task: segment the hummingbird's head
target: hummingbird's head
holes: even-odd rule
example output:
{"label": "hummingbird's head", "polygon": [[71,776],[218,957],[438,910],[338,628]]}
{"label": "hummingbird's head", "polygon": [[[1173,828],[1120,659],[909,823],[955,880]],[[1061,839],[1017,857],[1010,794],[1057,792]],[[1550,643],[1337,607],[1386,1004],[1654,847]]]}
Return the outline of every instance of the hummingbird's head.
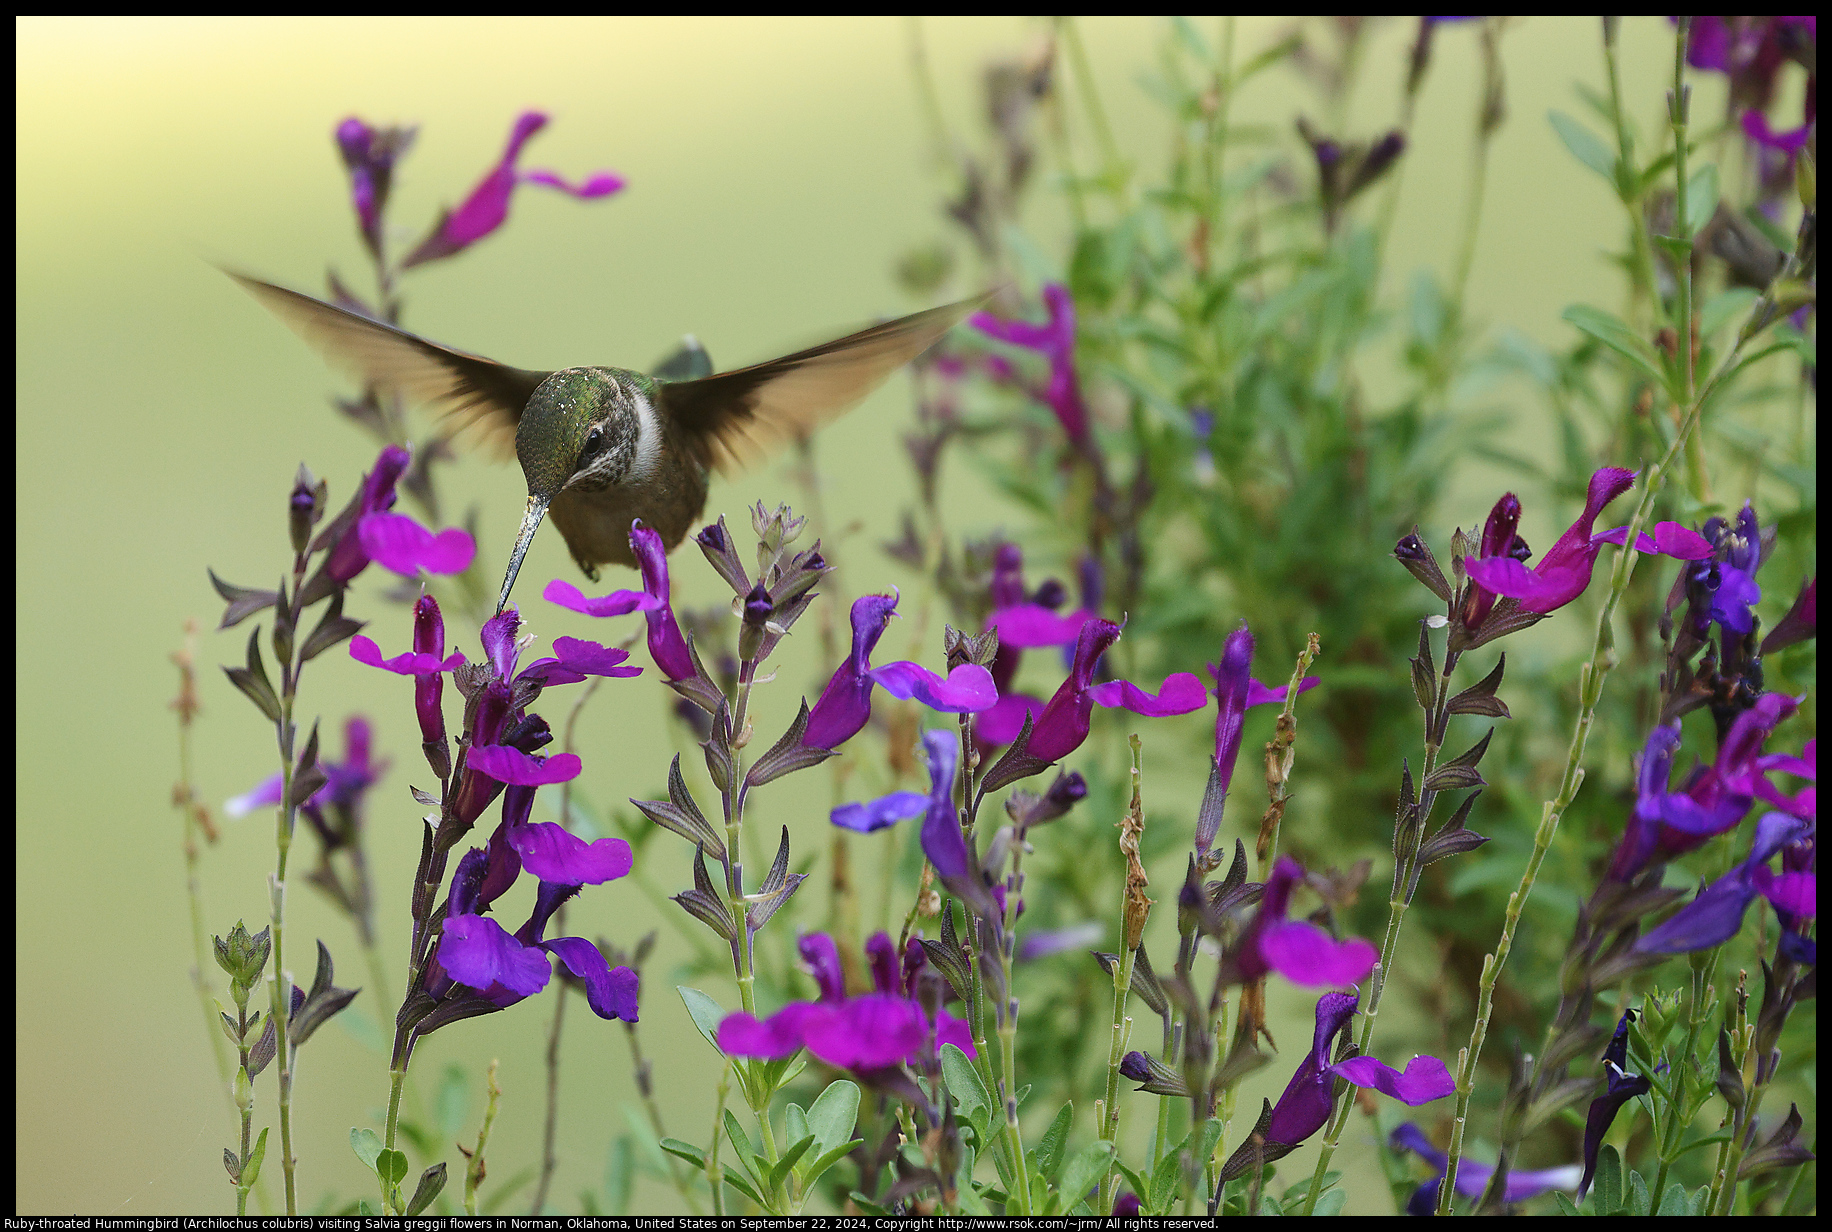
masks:
{"label": "hummingbird's head", "polygon": [[594,492],[615,484],[640,483],[654,472],[661,450],[661,433],[653,403],[653,383],[639,374],[600,366],[558,370],[541,383],[523,410],[516,431],[516,453],[528,486],[528,502],[502,587],[498,610],[502,611],[527,548],[553,500],[569,487]]}
{"label": "hummingbird's head", "polygon": [[651,397],[652,384],[639,374],[598,367],[559,370],[542,382],[524,409],[516,433],[516,451],[532,498],[542,497],[550,501],[568,487],[599,490],[614,484],[641,482],[653,470],[660,450],[660,434]]}

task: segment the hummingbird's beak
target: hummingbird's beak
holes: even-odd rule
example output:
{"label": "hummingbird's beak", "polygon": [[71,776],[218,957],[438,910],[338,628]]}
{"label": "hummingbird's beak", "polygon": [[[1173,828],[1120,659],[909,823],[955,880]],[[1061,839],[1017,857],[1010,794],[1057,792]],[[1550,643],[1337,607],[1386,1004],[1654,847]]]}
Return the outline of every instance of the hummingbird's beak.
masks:
{"label": "hummingbird's beak", "polygon": [[542,521],[551,502],[552,497],[530,494],[505,575],[496,611],[499,615],[506,605],[513,585],[533,537]]}

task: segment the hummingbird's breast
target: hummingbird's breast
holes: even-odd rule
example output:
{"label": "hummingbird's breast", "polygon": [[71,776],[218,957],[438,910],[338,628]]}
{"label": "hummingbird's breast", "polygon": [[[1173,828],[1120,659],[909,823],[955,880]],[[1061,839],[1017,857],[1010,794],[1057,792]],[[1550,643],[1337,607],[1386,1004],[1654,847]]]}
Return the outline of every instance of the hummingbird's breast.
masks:
{"label": "hummingbird's breast", "polygon": [[633,483],[613,484],[594,491],[574,488],[561,492],[550,506],[548,517],[560,530],[574,559],[588,575],[595,577],[597,565],[609,563],[638,567],[629,545],[630,526],[636,518],[659,533],[667,550],[672,552],[703,512],[708,490],[707,474],[683,451],[664,447],[659,463],[648,477]]}

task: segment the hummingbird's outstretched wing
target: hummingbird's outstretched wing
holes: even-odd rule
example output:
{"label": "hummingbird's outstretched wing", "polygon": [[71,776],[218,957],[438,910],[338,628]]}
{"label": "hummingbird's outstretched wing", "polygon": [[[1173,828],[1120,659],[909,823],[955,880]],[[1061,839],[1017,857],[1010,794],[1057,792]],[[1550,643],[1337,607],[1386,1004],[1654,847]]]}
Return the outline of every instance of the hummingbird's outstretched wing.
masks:
{"label": "hummingbird's outstretched wing", "polygon": [[759,459],[784,443],[809,433],[858,403],[895,370],[926,350],[983,300],[972,299],[893,320],[834,341],[764,363],[695,380],[660,384],[661,405],[701,463],[727,473]]}
{"label": "hummingbird's outstretched wing", "polygon": [[399,394],[412,403],[424,404],[470,428],[500,452],[513,457],[514,435],[523,410],[536,388],[551,373],[516,369],[485,358],[448,348],[387,324],[303,294],[226,270],[227,274],[332,363],[368,385]]}

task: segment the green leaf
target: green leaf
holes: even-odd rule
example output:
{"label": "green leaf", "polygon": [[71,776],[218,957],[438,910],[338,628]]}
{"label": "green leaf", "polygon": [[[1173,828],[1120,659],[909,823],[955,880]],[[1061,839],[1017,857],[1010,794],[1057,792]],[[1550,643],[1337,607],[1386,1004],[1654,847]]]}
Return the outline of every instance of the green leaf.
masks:
{"label": "green leaf", "polygon": [[1641,338],[1622,320],[1611,313],[1585,305],[1571,305],[1561,315],[1563,320],[1596,339],[1628,360],[1650,377],[1664,386],[1666,382],[1664,367],[1650,344]]}
{"label": "green leaf", "polygon": [[1688,180],[1686,209],[1687,213],[1685,235],[1689,237],[1696,236],[1710,220],[1716,211],[1719,195],[1718,171],[1715,164],[1707,163],[1698,168]]}
{"label": "green leaf", "polygon": [[977,1133],[984,1139],[992,1108],[992,1099],[971,1062],[959,1048],[951,1044],[943,1044],[941,1062],[944,1079],[960,1106],[963,1117],[973,1123]]}
{"label": "green leaf", "polygon": [[1548,120],[1569,152],[1580,162],[1600,175],[1614,187],[1616,183],[1616,155],[1604,141],[1575,119],[1557,110],[1550,110]]}
{"label": "green leaf", "polygon": [[763,1198],[745,1175],[727,1169],[723,1174],[723,1181],[732,1186],[749,1198],[759,1206],[767,1210],[771,1207]]}
{"label": "green leaf", "polygon": [[696,1028],[714,1050],[718,1052],[717,1036],[719,1024],[726,1014],[711,997],[698,990],[685,986],[677,986],[677,992],[681,997]]}
{"label": "green leaf", "polygon": [[242,1170],[240,1185],[245,1188],[252,1187],[258,1179],[264,1155],[269,1129],[264,1127],[261,1131]]}
{"label": "green leaf", "polygon": [[409,1162],[404,1152],[384,1149],[377,1157],[375,1166],[378,1176],[391,1187],[398,1185],[407,1176],[409,1169]]}
{"label": "green leaf", "polygon": [[866,1195],[854,1189],[849,1195],[851,1202],[863,1212],[869,1215],[880,1216],[888,1216],[890,1212],[884,1207],[874,1202]]}
{"label": "green leaf", "polygon": [[748,1168],[760,1159],[759,1153],[752,1145],[745,1131],[731,1110],[726,1108],[723,1115],[723,1123],[728,1139],[738,1154],[739,1162]]}
{"label": "green leaf", "polygon": [[375,1171],[377,1159],[383,1149],[383,1142],[374,1130],[366,1128],[353,1128],[350,1132],[350,1142],[352,1150],[370,1171]]}
{"label": "green leaf", "polygon": [[1601,1215],[1613,1215],[1621,1208],[1623,1183],[1620,1155],[1614,1146],[1606,1144],[1600,1149],[1594,1181],[1593,1192],[1597,1213]]}
{"label": "green leaf", "polygon": [[810,1132],[804,1111],[799,1104],[790,1101],[785,1108],[785,1121],[786,1139],[791,1142],[796,1141]]}
{"label": "green leaf", "polygon": [[851,1141],[861,1098],[860,1088],[850,1081],[842,1079],[829,1084],[815,1100],[808,1110],[806,1121],[808,1131],[814,1133],[819,1153],[825,1154]]}
{"label": "green leaf", "polygon": [[1140,1197],[1142,1203],[1149,1191],[1149,1187],[1141,1176],[1117,1158],[1114,1165],[1126,1180],[1134,1195]]}
{"label": "green leaf", "polygon": [[1073,1121],[1073,1102],[1068,1102],[1060,1109],[1035,1149],[1034,1158],[1038,1174],[1055,1180],[1062,1162],[1063,1152]]}
{"label": "green leaf", "polygon": [[836,1163],[847,1156],[854,1147],[864,1143],[863,1138],[856,1138],[836,1146],[820,1155],[807,1165],[802,1178],[804,1190],[811,1189],[821,1176]]}
{"label": "green leaf", "polygon": [[773,1191],[781,1187],[783,1181],[793,1167],[809,1150],[815,1143],[815,1137],[810,1134],[798,1139],[768,1171],[765,1181],[767,1188]]}
{"label": "green leaf", "polygon": [[692,1164],[703,1171],[706,1165],[704,1152],[696,1146],[674,1138],[670,1137],[661,1139],[659,1145],[661,1149]]}
{"label": "green leaf", "polygon": [[1181,1175],[1180,1155],[1189,1142],[1188,1136],[1178,1147],[1166,1152],[1154,1169],[1148,1192],[1139,1193],[1150,1213],[1161,1214],[1169,1210],[1177,1197]]}
{"label": "green leaf", "polygon": [[1663,1196],[1656,1214],[1660,1216],[1687,1216],[1689,1212],[1688,1196],[1683,1186],[1675,1180],[1669,1187]]}
{"label": "green leaf", "polygon": [[1321,1217],[1334,1217],[1340,1215],[1346,1203],[1347,1191],[1340,1187],[1332,1187],[1324,1192],[1319,1198],[1313,1210],[1315,1215]]}
{"label": "green leaf", "polygon": [[1087,1191],[1105,1172],[1114,1152],[1113,1143],[1102,1140],[1091,1144],[1071,1158],[1064,1167],[1058,1188],[1065,1195],[1065,1205],[1070,1207],[1082,1200]]}
{"label": "green leaf", "polygon": [[1651,1208],[1651,1197],[1646,1182],[1637,1170],[1630,1169],[1629,1174],[1631,1192],[1630,1213],[1636,1217],[1644,1217],[1649,1215]]}
{"label": "green leaf", "polygon": [[1726,325],[1745,317],[1759,298],[1759,293],[1752,289],[1743,287],[1732,287],[1715,295],[1701,308],[1699,330],[1701,337],[1707,338]]}
{"label": "green leaf", "polygon": [[1563,1193],[1555,1190],[1553,1194],[1555,1203],[1559,1209],[1559,1215],[1567,1217],[1576,1217],[1582,1214],[1570,1198]]}

